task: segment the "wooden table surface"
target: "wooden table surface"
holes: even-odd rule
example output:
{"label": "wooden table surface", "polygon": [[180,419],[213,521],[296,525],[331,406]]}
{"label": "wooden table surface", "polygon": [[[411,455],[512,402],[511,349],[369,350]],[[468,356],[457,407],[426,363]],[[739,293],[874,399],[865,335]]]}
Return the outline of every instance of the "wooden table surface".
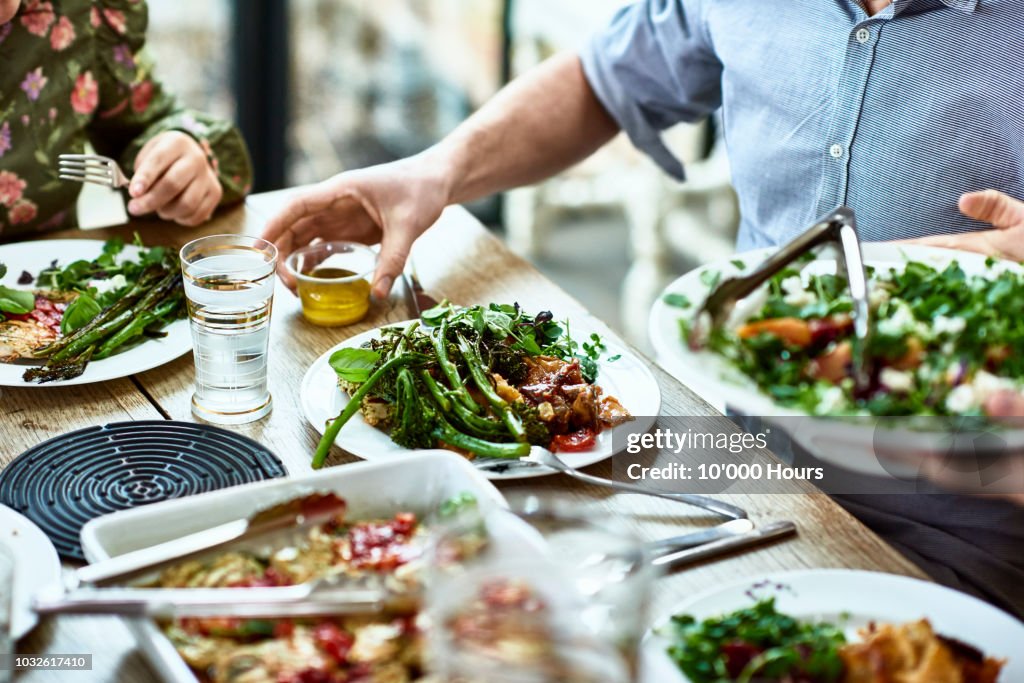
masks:
{"label": "wooden table surface", "polygon": [[[768,572],[807,568],[846,567],[922,576],[919,570],[824,495],[806,484],[798,493],[767,495],[730,494],[721,497],[748,510],[756,523],[785,518],[798,522],[799,537],[661,578],[656,587],[655,614],[686,596],[724,582]],[[134,377],[86,386],[4,389],[0,402],[0,464],[37,443],[70,430],[117,421],[148,419],[189,420],[194,364],[189,356]],[[465,211],[454,207],[414,246],[413,257],[422,285],[432,294],[464,305],[494,301],[517,301],[528,310],[554,310],[560,317],[586,314],[580,304],[510,250]],[[361,324],[339,329],[320,328],[303,321],[298,300],[279,284],[275,297],[271,330],[269,383],[275,404],[271,415],[259,422],[234,428],[276,452],[292,474],[306,472],[319,436],[302,416],[297,387],[310,364],[327,349],[347,337],[384,324],[413,317],[399,292],[375,306]],[[75,617],[45,620],[18,644],[20,654],[93,654],[93,671],[80,673],[36,672],[21,675],[23,681],[147,681],[154,677],[125,627],[115,618]],[[556,491],[616,514],[646,537],[666,536],[711,523],[712,519],[680,504],[645,496],[617,495],[560,476],[500,484],[503,492]],[[146,244],[181,244],[200,235],[233,232],[259,233],[264,221],[283,202],[284,192],[252,196],[248,205],[223,212],[199,231],[156,222],[141,222],[122,228],[84,232],[72,231],[47,237],[97,239],[139,231]],[[652,363],[663,397],[662,415],[683,416],[716,414],[701,398]],[[356,459],[336,447],[328,465],[343,465]],[[599,476],[610,476],[611,466],[607,461],[588,469]]]}

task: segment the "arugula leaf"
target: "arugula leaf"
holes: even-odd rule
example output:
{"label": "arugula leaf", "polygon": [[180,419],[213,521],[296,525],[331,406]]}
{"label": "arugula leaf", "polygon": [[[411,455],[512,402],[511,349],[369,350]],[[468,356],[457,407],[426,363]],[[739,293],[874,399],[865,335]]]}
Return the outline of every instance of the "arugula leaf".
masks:
{"label": "arugula leaf", "polygon": [[329,363],[341,379],[355,383],[361,383],[366,381],[372,373],[374,366],[380,361],[380,354],[370,349],[356,348],[342,348],[330,356]]}
{"label": "arugula leaf", "polygon": [[448,316],[452,309],[451,304],[446,300],[427,310],[422,312],[420,317],[422,322],[429,327],[435,327],[439,325],[444,318]]}
{"label": "arugula leaf", "polygon": [[744,261],[740,259],[734,259],[730,261],[733,266],[740,270],[746,269],[746,265]]}
{"label": "arugula leaf", "polygon": [[35,308],[35,296],[31,291],[14,289],[4,286],[0,286],[0,311],[18,315],[27,313],[31,311]]}
{"label": "arugula leaf", "polygon": [[1,263],[0,264],[0,278],[2,278],[6,275],[7,271],[7,268],[5,264]]}
{"label": "arugula leaf", "polygon": [[82,327],[87,324],[99,314],[102,308],[93,298],[86,294],[80,294],[65,310],[61,322],[60,328],[63,335],[67,335]]}

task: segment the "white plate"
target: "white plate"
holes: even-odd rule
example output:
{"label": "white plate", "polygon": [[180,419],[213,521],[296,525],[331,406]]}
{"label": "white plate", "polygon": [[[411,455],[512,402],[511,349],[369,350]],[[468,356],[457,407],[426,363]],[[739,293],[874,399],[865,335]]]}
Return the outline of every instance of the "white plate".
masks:
{"label": "white plate", "polygon": [[[711,263],[689,272],[666,287],[652,308],[649,320],[649,335],[659,363],[681,381],[694,387],[713,403],[726,406],[745,415],[769,418],[787,418],[808,416],[804,412],[781,406],[757,387],[755,382],[730,364],[726,359],[708,350],[692,351],[682,338],[679,325],[680,320],[691,320],[708,293],[708,288],[700,279],[705,271],[719,271],[723,280],[755,266],[778,249],[766,248],[737,255],[731,259],[743,262],[743,269],[728,261]],[[894,443],[913,443],[920,452],[951,453],[961,448],[970,453],[974,453],[972,440],[964,438],[951,443],[947,431],[902,430],[893,420],[876,425],[870,417],[848,421],[829,419],[775,421],[807,449],[824,460],[869,474],[891,476],[895,465],[876,456],[876,426],[884,426]],[[1000,271],[988,268],[984,255],[938,248],[888,243],[867,243],[862,246],[865,264],[882,269],[901,268],[909,261],[923,262],[940,270],[956,260],[968,275],[983,275]],[[1005,429],[998,432],[1009,448],[1024,448],[1024,429]],[[835,259],[823,258],[806,265],[807,273],[835,273]],[[664,303],[664,296],[671,293],[685,295],[692,304],[686,310]],[[997,268],[1021,270],[1018,264],[1001,262]]]}
{"label": "white plate", "polygon": [[[442,502],[462,492],[473,493],[483,511],[506,503],[498,490],[460,456],[446,451],[425,451],[414,455],[396,456],[384,462],[351,464],[304,475],[238,486],[113,513],[91,520],[81,530],[81,543],[86,559],[93,562],[166,541],[252,514],[269,506],[315,492],[334,492],[346,499],[348,514],[353,519],[390,516],[400,511],[411,511],[421,516],[436,511]],[[153,621],[134,618],[128,624],[160,678],[169,683],[198,683],[194,675]]]}
{"label": "white plate", "polygon": [[776,609],[799,619],[837,622],[840,615],[847,613],[850,619],[845,623],[848,641],[857,641],[856,631],[872,621],[899,624],[927,618],[938,633],[961,640],[980,649],[988,656],[1008,659],[999,680],[1006,683],[1024,681],[1024,624],[998,609],[978,599],[937,584],[896,575],[852,570],[828,569],[787,572],[752,577],[721,586],[687,599],[661,616],[643,643],[643,680],[652,683],[668,683],[688,681],[666,654],[670,640],[655,633],[674,614],[686,613],[701,619],[719,616],[754,604],[750,594],[752,587],[757,598],[776,596]]}
{"label": "white plate", "polygon": [[34,523],[7,506],[0,505],[0,541],[6,545],[15,559],[12,614],[12,634],[15,639],[21,639],[37,622],[37,617],[30,607],[32,597],[43,589],[61,584],[61,566],[56,550],[48,538]]}
{"label": "white plate", "polygon": [[[21,377],[29,365],[20,363],[8,364],[0,362],[0,386],[29,387],[86,384],[130,376],[162,365],[178,358],[191,350],[192,343],[188,320],[177,320],[166,328],[167,337],[148,340],[105,359],[90,362],[81,376],[70,380],[40,384],[25,382]],[[18,285],[17,280],[24,270],[35,276],[56,258],[61,266],[80,259],[92,260],[102,253],[103,240],[42,240],[4,245],[0,245],[0,263],[6,264],[8,271],[0,283],[8,287],[31,289],[31,286]],[[137,247],[127,244],[121,256],[133,257],[141,250]]]}
{"label": "white plate", "polygon": [[[560,454],[562,459],[575,468],[591,465],[614,455],[614,434],[649,430],[660,411],[661,403],[660,389],[655,378],[643,361],[610,338],[606,330],[593,328],[582,321],[574,321],[572,329],[584,339],[595,331],[603,336],[607,349],[604,358],[621,356],[613,362],[599,361],[597,384],[601,386],[605,395],[615,396],[636,419],[610,430],[605,430],[597,436],[597,445],[590,451]],[[379,338],[381,327],[347,339],[326,352],[313,363],[304,376],[300,391],[303,413],[310,423],[322,436],[327,421],[335,418],[348,402],[348,395],[338,387],[336,374],[329,364],[329,357],[339,349],[358,347],[371,340]],[[394,443],[386,433],[368,425],[358,413],[342,429],[335,443],[343,449],[365,460],[384,460],[409,451]],[[552,470],[539,468],[515,468],[505,472],[487,472],[486,477],[496,480],[528,478],[553,474]],[[387,326],[407,326],[412,320]],[[625,448],[625,438],[619,438],[620,445]]]}

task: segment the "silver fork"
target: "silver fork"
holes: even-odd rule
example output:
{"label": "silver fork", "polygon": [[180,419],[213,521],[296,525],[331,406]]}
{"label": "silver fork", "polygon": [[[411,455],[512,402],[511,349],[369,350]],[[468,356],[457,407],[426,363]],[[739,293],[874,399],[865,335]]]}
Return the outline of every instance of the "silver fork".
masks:
{"label": "silver fork", "polygon": [[59,158],[59,178],[77,182],[88,182],[114,188],[121,188],[129,185],[131,178],[124,173],[115,160],[105,156],[86,154],[61,154]]}
{"label": "silver fork", "polygon": [[672,492],[605,479],[581,472],[566,463],[554,453],[547,449],[537,446],[533,446],[529,455],[517,460],[485,459],[477,459],[472,462],[480,471],[493,471],[500,472],[523,467],[533,468],[544,467],[563,473],[575,479],[592,485],[604,487],[623,492],[657,497],[682,503],[710,511],[731,519],[747,519],[748,513],[741,508],[703,495]]}

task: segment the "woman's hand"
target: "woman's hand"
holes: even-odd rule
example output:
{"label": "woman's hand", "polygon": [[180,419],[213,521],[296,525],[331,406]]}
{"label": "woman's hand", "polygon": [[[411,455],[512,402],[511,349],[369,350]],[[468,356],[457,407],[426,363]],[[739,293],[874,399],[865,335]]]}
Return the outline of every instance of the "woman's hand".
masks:
{"label": "woman's hand", "polygon": [[220,202],[223,191],[216,173],[199,143],[192,137],[180,131],[168,131],[155,136],[144,145],[136,157],[134,174],[129,189],[130,199],[127,209],[134,216],[156,212],[160,218],[173,221],[186,226],[196,226],[208,220]]}
{"label": "woman's hand", "polygon": [[[263,238],[277,244],[280,264],[293,251],[306,245],[315,239],[356,241],[367,244],[381,243],[379,262],[374,276],[372,292],[378,298],[386,297],[395,280],[401,273],[414,240],[436,222],[449,200],[448,189],[439,170],[443,164],[422,155],[382,165],[343,173],[301,190],[292,197],[283,210],[269,221],[263,233]],[[289,287],[295,286],[285,269],[280,269],[281,276]]]}
{"label": "woman's hand", "polygon": [[962,195],[959,201],[959,210],[967,217],[992,225],[994,229],[971,233],[932,236],[908,241],[912,243],[978,252],[994,257],[1020,261],[1024,260],[1024,202],[992,189]]}

